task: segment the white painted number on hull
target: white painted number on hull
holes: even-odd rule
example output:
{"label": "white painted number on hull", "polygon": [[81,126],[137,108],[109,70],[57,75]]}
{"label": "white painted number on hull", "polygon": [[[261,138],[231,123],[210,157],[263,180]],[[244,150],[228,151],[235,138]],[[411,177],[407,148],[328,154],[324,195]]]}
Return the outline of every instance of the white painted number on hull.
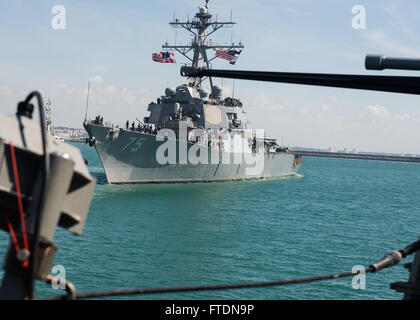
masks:
{"label": "white painted number on hull", "polygon": [[148,140],[144,138],[130,137],[128,138],[130,142],[122,149],[121,150],[121,151],[125,151],[127,149],[131,146],[130,150],[132,151],[130,152],[135,152],[139,150],[142,145],[142,141]]}

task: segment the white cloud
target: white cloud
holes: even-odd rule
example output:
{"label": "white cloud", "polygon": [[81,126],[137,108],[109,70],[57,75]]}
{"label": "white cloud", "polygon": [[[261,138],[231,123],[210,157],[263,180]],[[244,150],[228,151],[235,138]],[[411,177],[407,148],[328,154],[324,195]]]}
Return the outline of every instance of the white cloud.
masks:
{"label": "white cloud", "polygon": [[[146,115],[148,103],[151,101],[147,91],[144,89],[122,88],[115,85],[104,86],[100,84],[91,85],[90,91],[88,117],[93,118],[98,114],[102,115],[106,121],[110,121],[118,125],[123,125],[127,119],[141,118]],[[56,84],[54,86],[45,88],[39,88],[44,100],[52,99],[52,118],[54,126],[60,126],[81,127],[85,112],[86,102],[87,88],[76,86],[69,84],[64,85]],[[10,97],[1,97],[1,92],[7,92],[0,86],[0,107],[4,107],[0,112],[8,113],[15,108],[16,103],[24,98],[28,92],[19,92],[15,89]]]}
{"label": "white cloud", "polygon": [[419,115],[415,115],[407,113],[400,113],[402,114],[397,114],[395,115],[395,119],[399,121],[407,121],[420,122],[420,117]]}
{"label": "white cloud", "polygon": [[410,114],[406,113],[402,114],[397,114],[396,113],[395,118],[398,120],[405,121],[403,120],[408,120],[412,118]]}
{"label": "white cloud", "polygon": [[117,92],[118,91],[117,87],[113,85],[108,85],[110,86],[106,86],[104,89],[104,92],[108,94],[113,94]]}
{"label": "white cloud", "polygon": [[102,83],[103,81],[102,77],[98,75],[94,76],[93,76],[89,78],[89,81],[93,83]]}
{"label": "white cloud", "polygon": [[303,116],[307,115],[311,112],[311,108],[307,107],[302,107],[304,108],[300,108],[298,112],[299,114]]}
{"label": "white cloud", "polygon": [[332,107],[326,104],[323,104],[321,107],[322,111],[325,112],[329,111],[331,108]]}
{"label": "white cloud", "polygon": [[360,117],[372,123],[373,124],[378,124],[382,123],[387,120],[390,116],[390,113],[384,106],[377,104],[373,105],[370,105],[365,108],[364,111],[359,114]]}
{"label": "white cloud", "polygon": [[417,48],[405,46],[397,43],[391,39],[382,31],[373,30],[371,31],[367,31],[363,33],[363,34],[369,42],[373,43],[373,45],[394,53],[399,54],[415,57],[420,57],[420,50]]}
{"label": "white cloud", "polygon": [[394,30],[398,30],[400,34],[403,33],[412,41],[418,42],[419,38],[416,32],[416,29],[412,25],[412,21],[411,24],[408,18],[407,20],[407,13],[410,11],[405,10],[406,6],[402,3],[394,2],[395,3],[385,4],[383,9],[388,15],[391,19],[390,24]]}
{"label": "white cloud", "polygon": [[337,103],[338,101],[338,100],[337,96],[331,95],[333,96],[328,96],[328,98],[327,98],[330,103]]}
{"label": "white cloud", "polygon": [[137,106],[144,105],[144,109],[147,109],[147,100],[145,99],[147,92],[145,89],[136,89],[120,88],[114,85],[110,85],[105,87],[94,87],[92,91],[91,99],[92,103],[96,103],[99,105],[108,106],[112,108],[117,109],[121,106],[127,105],[132,106]]}
{"label": "white cloud", "polygon": [[259,94],[254,97],[253,102],[253,106],[262,110],[271,111],[277,111],[284,110],[285,106],[275,101],[267,96],[263,94]]}
{"label": "white cloud", "polygon": [[376,118],[385,119],[389,117],[389,113],[387,109],[383,106],[377,104],[375,105],[371,105],[367,107],[368,111],[370,112],[372,116]]}
{"label": "white cloud", "polygon": [[4,86],[0,86],[0,97],[7,97],[12,95],[13,94],[13,90],[11,88]]}

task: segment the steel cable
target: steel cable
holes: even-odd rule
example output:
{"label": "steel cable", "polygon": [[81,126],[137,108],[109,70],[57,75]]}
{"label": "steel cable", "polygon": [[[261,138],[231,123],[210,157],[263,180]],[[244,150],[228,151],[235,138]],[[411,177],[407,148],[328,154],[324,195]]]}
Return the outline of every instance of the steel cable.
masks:
{"label": "steel cable", "polygon": [[[247,283],[211,285],[191,286],[166,287],[156,288],[143,288],[123,289],[96,291],[81,293],[77,293],[75,296],[76,299],[81,299],[129,295],[139,295],[165,293],[184,292],[201,291],[237,289],[263,287],[288,285],[305,283],[350,277],[361,274],[361,271],[356,271],[354,272],[346,272],[328,275],[310,277],[276,281],[254,282]],[[383,258],[369,266],[365,271],[365,273],[372,273],[397,264],[405,257],[419,250],[420,248],[420,240],[410,244],[403,249],[397,251],[393,251],[384,256]],[[47,298],[47,300],[58,300],[67,299],[68,297],[63,295]]]}

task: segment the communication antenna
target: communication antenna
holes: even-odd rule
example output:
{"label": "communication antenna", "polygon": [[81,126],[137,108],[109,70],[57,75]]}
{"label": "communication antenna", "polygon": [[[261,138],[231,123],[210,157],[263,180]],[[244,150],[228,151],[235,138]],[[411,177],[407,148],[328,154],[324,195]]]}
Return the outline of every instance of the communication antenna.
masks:
{"label": "communication antenna", "polygon": [[[233,79],[232,95],[232,98],[236,97],[235,96],[235,79]],[[234,65],[234,70],[236,70],[236,68]]]}
{"label": "communication antenna", "polygon": [[235,96],[235,80],[233,80],[232,96],[233,99]]}
{"label": "communication antenna", "polygon": [[89,80],[88,85],[87,99],[86,104],[85,118],[85,122],[87,119],[88,108],[89,100],[90,84],[90,82]]}
{"label": "communication antenna", "polygon": [[[186,45],[165,43],[162,47],[162,49],[176,51],[190,61],[191,67],[198,68],[211,69],[211,62],[218,57],[216,56],[209,58],[207,51],[212,49],[216,52],[220,49],[226,49],[230,50],[237,49],[243,49],[243,44],[235,45],[233,42],[233,34],[232,37],[231,42],[224,45],[219,45],[210,40],[210,36],[221,28],[233,27],[235,23],[231,21],[218,21],[212,20],[213,15],[207,10],[209,1],[205,1],[205,7],[200,9],[199,11],[190,22],[190,16],[187,14],[187,21],[181,21],[176,19],[169,24],[175,28],[182,28],[188,31],[191,37],[191,43]],[[211,77],[194,77],[199,79],[197,79],[191,84],[199,88],[204,80],[208,80],[212,92],[213,89],[213,83]]]}

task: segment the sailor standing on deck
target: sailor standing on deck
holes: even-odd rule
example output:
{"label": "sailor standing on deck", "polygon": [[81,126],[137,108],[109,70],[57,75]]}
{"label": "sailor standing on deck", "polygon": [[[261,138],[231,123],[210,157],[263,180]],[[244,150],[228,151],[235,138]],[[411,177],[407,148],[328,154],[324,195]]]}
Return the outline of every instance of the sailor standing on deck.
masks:
{"label": "sailor standing on deck", "polygon": [[127,120],[126,123],[126,130],[130,129],[129,128],[129,120]]}

